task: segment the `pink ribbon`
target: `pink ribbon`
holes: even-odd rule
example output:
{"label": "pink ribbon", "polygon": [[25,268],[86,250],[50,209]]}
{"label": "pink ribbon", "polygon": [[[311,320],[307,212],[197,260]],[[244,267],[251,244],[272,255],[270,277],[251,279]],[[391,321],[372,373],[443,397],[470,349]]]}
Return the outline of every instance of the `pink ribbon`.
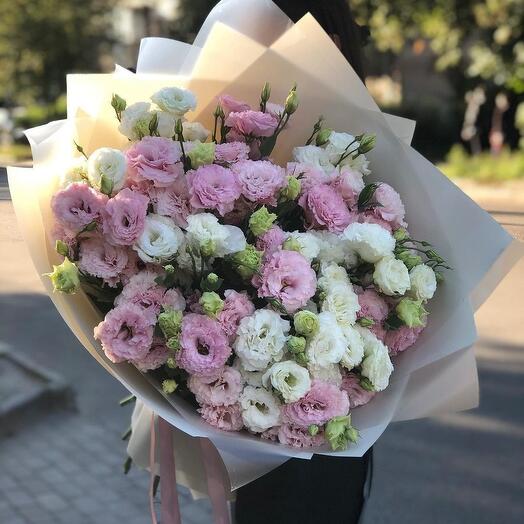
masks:
{"label": "pink ribbon", "polygon": [[223,477],[223,468],[220,456],[216,448],[208,438],[199,438],[202,452],[202,456],[207,476],[208,492],[213,510],[215,524],[230,524],[230,520],[229,511],[227,503],[227,496],[226,489]]}
{"label": "pink ribbon", "polygon": [[[181,524],[181,518],[176,483],[176,471],[173,442],[173,435],[172,426],[162,418],[158,417],[160,477],[161,499],[161,524]],[[223,478],[223,465],[217,450],[210,440],[205,438],[199,438],[207,479],[208,491],[213,511],[215,524],[230,524],[226,487]],[[156,436],[154,414],[151,421],[150,458],[150,468],[151,474],[149,492],[150,510],[153,524],[158,524],[154,503],[155,456],[156,450]]]}
{"label": "pink ribbon", "polygon": [[[161,481],[160,485],[161,495],[161,524],[181,524],[181,518],[176,483],[176,472],[173,443],[173,437],[172,426],[166,421],[158,416],[159,445],[160,463],[160,475]],[[151,474],[149,494],[151,515],[153,524],[158,524],[154,503],[155,454],[156,450],[156,440],[154,418],[153,414],[151,426],[150,465]]]}

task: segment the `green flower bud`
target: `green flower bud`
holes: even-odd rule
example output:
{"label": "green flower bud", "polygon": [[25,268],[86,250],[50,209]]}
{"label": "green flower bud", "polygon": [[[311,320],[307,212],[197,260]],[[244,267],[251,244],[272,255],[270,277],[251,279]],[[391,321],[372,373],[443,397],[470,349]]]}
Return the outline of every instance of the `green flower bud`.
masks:
{"label": "green flower bud", "polygon": [[224,280],[218,276],[218,275],[214,273],[210,273],[202,280],[200,288],[204,291],[217,291],[221,286]]}
{"label": "green flower bud", "polygon": [[217,314],[221,312],[224,306],[224,302],[217,293],[210,291],[212,292],[204,292],[200,298],[199,303],[202,307],[205,314],[211,317],[216,317]]}
{"label": "green flower bud", "polygon": [[220,117],[222,112],[222,109],[219,103],[216,107],[214,112],[213,115],[215,118],[219,118]]}
{"label": "green flower bud", "polygon": [[411,328],[416,327],[421,327],[425,326],[427,313],[428,313],[423,306],[422,301],[419,301],[408,298],[403,298],[397,305],[395,309],[397,315],[404,324]]}
{"label": "green flower bud", "polygon": [[313,424],[308,427],[308,433],[312,436],[318,435],[319,429],[318,425],[314,424]]}
{"label": "green flower bud", "polygon": [[167,308],[166,310],[159,314],[158,319],[158,323],[161,330],[166,340],[176,336],[180,333],[182,321],[183,314],[181,311],[175,310],[171,308]]}
{"label": "green flower bud", "polygon": [[171,369],[176,369],[177,367],[176,361],[175,358],[171,357],[169,357],[166,362],[167,367]]}
{"label": "green flower bud", "polygon": [[435,276],[438,284],[443,283],[445,279],[442,273],[438,271],[435,271]]}
{"label": "green flower bud", "polygon": [[301,189],[301,182],[296,177],[292,176],[287,176],[287,186],[281,190],[280,195],[282,199],[289,201],[293,201],[299,196]]}
{"label": "green flower bud", "polygon": [[126,108],[127,104],[125,99],[116,94],[113,94],[111,102],[111,105],[114,109],[117,114],[119,114],[123,112]]}
{"label": "green flower bud", "polygon": [[251,231],[256,237],[260,236],[269,230],[276,219],[277,215],[273,213],[269,213],[266,207],[262,205],[262,207],[252,214],[249,220],[249,227]]}
{"label": "green flower bud", "polygon": [[304,352],[306,347],[306,339],[302,337],[290,336],[286,344],[287,348],[290,352],[295,354]]}
{"label": "green flower bud", "polygon": [[294,251],[299,252],[301,251],[301,246],[299,242],[296,238],[290,237],[284,242],[282,246],[284,250]]}
{"label": "green flower bud", "polygon": [[409,235],[406,229],[404,228],[399,228],[394,231],[393,236],[396,241],[402,241],[408,239],[409,239]]}
{"label": "green flower bud", "polygon": [[285,112],[289,115],[293,114],[297,109],[299,103],[298,96],[296,92],[296,88],[293,88],[289,93],[286,99],[285,104]]}
{"label": "green flower bud", "polygon": [[265,104],[269,100],[271,93],[271,88],[269,83],[267,82],[266,82],[263,87],[261,94],[261,102]]}
{"label": "green flower bud", "polygon": [[53,265],[53,272],[46,274],[51,280],[55,291],[67,294],[75,294],[80,285],[79,275],[79,271],[76,265],[73,263],[66,257],[60,265],[56,266]]}
{"label": "green flower bud", "polygon": [[104,174],[102,174],[99,181],[100,187],[100,192],[106,195],[111,196],[112,192],[113,192],[114,184],[111,178],[110,178]]}
{"label": "green flower bud", "polygon": [[187,156],[191,159],[191,166],[194,170],[204,165],[212,164],[214,160],[215,156],[215,149],[216,145],[213,141],[209,143],[199,143],[193,147]]}
{"label": "green flower bud", "polygon": [[364,154],[370,151],[375,147],[376,143],[376,135],[374,134],[364,134],[361,139],[360,142],[359,151],[358,149],[359,154]]}
{"label": "green flower bud", "polygon": [[397,253],[396,258],[404,263],[409,270],[418,265],[422,264],[422,260],[420,256],[413,254],[410,250],[406,249],[401,251]]}
{"label": "green flower bud", "polygon": [[319,321],[318,317],[314,312],[303,310],[295,313],[293,320],[295,332],[306,337],[309,337],[313,335],[318,331],[319,327]]}
{"label": "green flower bud", "polygon": [[180,335],[178,334],[168,339],[166,345],[169,349],[176,352],[180,349]]}
{"label": "green flower bud", "polygon": [[332,129],[326,128],[320,130],[316,137],[316,145],[318,146],[322,146],[326,144],[329,140],[330,137],[332,133]]}
{"label": "green flower bud", "polygon": [[325,434],[326,438],[330,444],[333,451],[344,450],[347,448],[349,442],[355,442],[358,437],[358,431],[351,426],[351,420],[350,416],[337,416],[329,420],[325,427]]}
{"label": "green flower bud", "polygon": [[207,258],[211,257],[215,254],[216,250],[216,243],[213,239],[209,239],[202,244],[201,243],[200,249],[200,253],[202,257]]}
{"label": "green flower bud", "polygon": [[374,321],[373,319],[367,317],[363,317],[357,320],[357,324],[358,324],[363,327],[369,327],[373,326],[375,322]]}
{"label": "green flower bud", "polygon": [[304,367],[307,367],[309,360],[305,352],[301,352],[303,353],[298,353],[294,355],[294,358],[297,363],[298,364]]}
{"label": "green flower bud", "polygon": [[177,382],[173,379],[167,379],[162,382],[162,388],[164,393],[169,395],[170,394],[174,393],[178,386]]}
{"label": "green flower bud", "polygon": [[69,253],[69,248],[67,244],[62,241],[58,239],[57,238],[55,245],[55,249],[57,253],[65,257],[68,257]]}
{"label": "green flower bud", "polygon": [[231,258],[237,272],[246,280],[251,278],[255,272],[257,272],[260,266],[262,256],[262,252],[257,250],[252,244],[248,244],[246,248],[242,251],[234,254]]}
{"label": "green flower bud", "polygon": [[220,279],[219,278],[217,274],[213,273],[209,273],[206,278],[206,279],[209,284],[213,285],[219,282]]}

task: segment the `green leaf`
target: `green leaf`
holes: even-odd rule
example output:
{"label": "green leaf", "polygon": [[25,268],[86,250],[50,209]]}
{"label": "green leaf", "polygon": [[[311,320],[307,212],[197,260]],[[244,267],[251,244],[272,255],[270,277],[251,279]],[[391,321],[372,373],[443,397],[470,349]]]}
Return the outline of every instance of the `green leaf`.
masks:
{"label": "green leaf", "polygon": [[371,203],[375,193],[379,186],[379,184],[375,183],[370,184],[366,185],[359,195],[358,202],[358,207],[359,211],[364,211]]}
{"label": "green leaf", "polygon": [[276,143],[278,136],[275,134],[271,136],[266,138],[261,141],[260,149],[260,153],[262,157],[269,157],[271,154],[276,144]]}
{"label": "green leaf", "polygon": [[386,330],[394,330],[398,329],[404,325],[404,322],[398,317],[396,313],[393,312],[389,314],[384,323],[384,326]]}

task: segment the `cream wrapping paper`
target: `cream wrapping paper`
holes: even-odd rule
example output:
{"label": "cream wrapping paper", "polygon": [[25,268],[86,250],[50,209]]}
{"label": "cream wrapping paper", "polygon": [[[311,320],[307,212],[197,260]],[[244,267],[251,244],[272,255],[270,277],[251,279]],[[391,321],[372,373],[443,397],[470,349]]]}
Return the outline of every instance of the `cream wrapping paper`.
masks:
{"label": "cream wrapping paper", "polygon": [[[119,134],[109,100],[115,91],[131,102],[148,99],[152,92],[166,85],[179,85],[195,91],[200,103],[194,118],[209,126],[217,95],[226,92],[254,103],[263,82],[271,81],[274,100],[282,99],[295,81],[302,102],[290,129],[282,135],[274,159],[285,164],[293,146],[304,142],[319,114],[323,114],[330,127],[355,133],[376,132],[377,148],[369,155],[375,178],[391,183],[400,193],[406,205],[411,230],[415,237],[430,239],[454,268],[432,304],[430,323],[414,349],[397,358],[390,387],[369,404],[354,411],[352,419],[361,432],[360,442],[338,456],[362,456],[391,422],[473,407],[479,402],[475,361],[471,347],[476,337],[470,296],[478,307],[521,254],[521,248],[489,216],[409,146],[414,127],[410,121],[382,114],[360,80],[313,18],[308,15],[294,25],[283,19],[270,1],[249,0],[258,15],[255,34],[250,18],[235,17],[234,24],[224,23],[239,0],[222,1],[194,47],[166,40],[151,39],[142,44],[137,75],[132,77],[119,71],[112,75],[69,75],[68,80],[68,119],[28,131],[34,158],[34,169],[9,169],[9,183],[20,226],[39,274],[49,272],[56,257],[47,237],[52,228],[49,203],[62,161],[73,155],[72,140],[79,142],[88,153],[101,146],[125,147],[126,139]],[[166,399],[155,384],[131,365],[110,363],[91,332],[101,317],[84,294],[66,296],[49,293],[60,314],[87,350],[134,394],[142,400],[133,417],[133,433],[128,450],[138,464],[146,466],[151,410],[174,425],[178,480],[200,494],[207,493],[197,441],[186,435],[209,437],[217,447],[225,464],[224,476],[233,490],[265,473],[291,457],[310,458],[313,454],[266,442],[245,434],[225,434],[205,424],[193,410],[177,397]],[[48,279],[42,280],[50,293]]]}

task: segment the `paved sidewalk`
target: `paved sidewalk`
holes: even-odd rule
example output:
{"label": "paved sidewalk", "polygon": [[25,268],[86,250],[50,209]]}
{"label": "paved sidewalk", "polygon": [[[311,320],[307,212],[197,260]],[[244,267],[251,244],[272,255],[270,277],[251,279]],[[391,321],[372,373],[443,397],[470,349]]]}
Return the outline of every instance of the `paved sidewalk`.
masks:
{"label": "paved sidewalk", "polygon": [[[132,468],[126,477],[122,471],[122,465],[125,454],[125,445],[120,439],[119,431],[110,424],[91,422],[86,417],[72,413],[54,413],[0,441],[0,524],[147,524],[150,520],[148,495],[149,475],[145,472]],[[181,487],[180,499],[184,524],[202,524],[210,522],[210,509],[207,501],[193,501],[188,491]]]}

